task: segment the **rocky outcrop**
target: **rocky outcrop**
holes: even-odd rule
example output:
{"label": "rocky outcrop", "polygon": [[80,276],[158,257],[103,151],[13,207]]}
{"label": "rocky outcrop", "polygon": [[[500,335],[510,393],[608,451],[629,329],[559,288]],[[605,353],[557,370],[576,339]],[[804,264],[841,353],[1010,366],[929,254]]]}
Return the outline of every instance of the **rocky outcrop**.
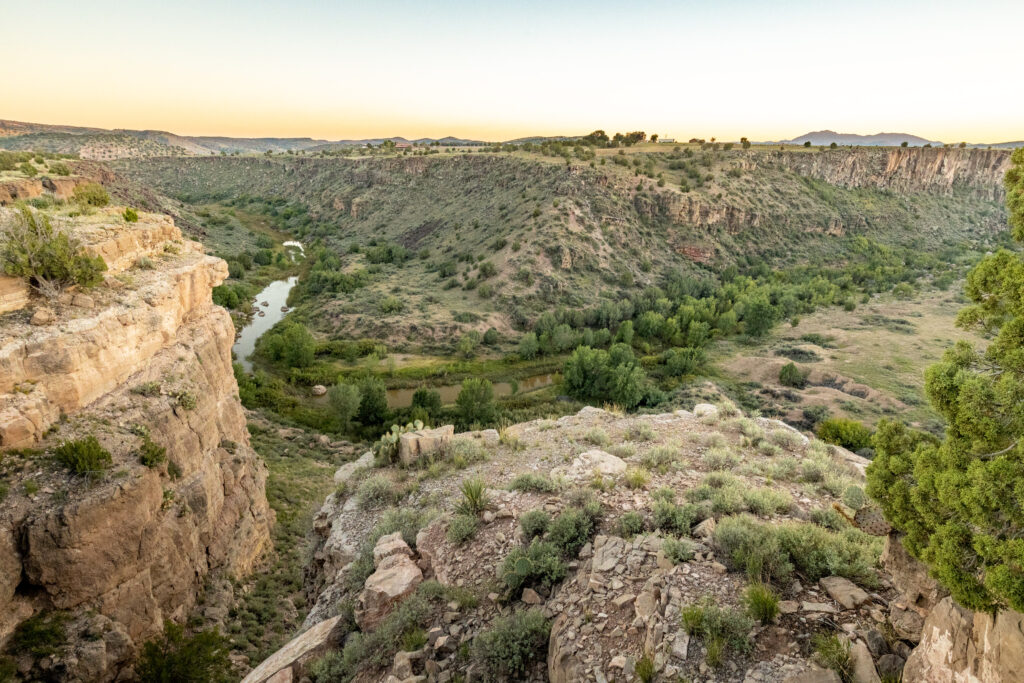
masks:
{"label": "rocky outcrop", "polygon": [[922,193],[946,195],[961,191],[990,200],[1000,201],[1004,198],[1003,177],[1010,164],[1010,150],[997,150],[938,148],[861,149],[852,150],[829,150],[818,153],[796,153],[774,152],[767,155],[767,162],[779,165],[802,175],[843,187],[870,188],[890,190],[902,193]]}
{"label": "rocky outcrop", "polygon": [[6,206],[18,201],[23,201],[36,198],[47,193],[57,199],[68,199],[72,197],[74,190],[78,185],[89,180],[85,177],[53,177],[45,176],[40,178],[28,178],[11,180],[0,182],[0,206]]}
{"label": "rocky outcrop", "polygon": [[994,617],[988,614],[972,612],[957,605],[951,597],[945,597],[930,613],[924,624],[920,644],[912,652],[906,663],[903,680],[910,683],[996,683],[1020,680],[1024,665],[1024,615],[1008,609]]}
{"label": "rocky outcrop", "polygon": [[400,437],[398,447],[398,455],[400,462],[407,466],[412,464],[421,458],[437,454],[447,450],[451,445],[454,429],[453,425],[447,425],[433,429],[424,429],[403,433]]}
{"label": "rocky outcrop", "polygon": [[28,304],[30,291],[28,284],[21,278],[9,277],[0,275],[0,314],[22,309]]}
{"label": "rocky outcrop", "polygon": [[376,569],[366,580],[363,590],[358,597],[355,612],[356,621],[364,631],[373,629],[395,608],[400,601],[413,592],[423,579],[422,571],[412,559],[412,551],[402,539],[400,532],[380,538],[374,549],[374,562]]}
{"label": "rocky outcrop", "polygon": [[[243,576],[268,545],[272,514],[265,499],[266,468],[250,447],[244,413],[238,400],[230,354],[235,332],[227,312],[211,303],[211,289],[227,275],[223,262],[204,255],[198,244],[187,242],[166,218],[146,215],[138,224],[124,224],[115,210],[67,226],[82,243],[112,263],[106,286],[48,303],[54,318],[46,325],[30,325],[26,320],[41,303],[32,298],[26,312],[5,320],[0,345],[0,443],[45,451],[64,441],[94,436],[111,455],[110,467],[79,477],[44,459],[16,470],[10,494],[0,506],[0,643],[20,621],[36,613],[59,609],[71,615],[100,615],[121,640],[104,643],[103,653],[88,655],[103,663],[88,680],[109,680],[126,675],[141,644],[159,632],[165,619],[185,620],[207,576]],[[91,651],[74,635],[52,660],[67,663]],[[146,466],[139,462],[140,449],[147,441],[162,449],[162,460]],[[42,663],[19,661],[23,675],[31,678]],[[66,675],[50,671],[47,680],[72,680],[73,666]],[[7,454],[30,459],[33,449]],[[151,261],[143,268],[131,268],[143,256]],[[88,639],[86,628],[68,632]]]}

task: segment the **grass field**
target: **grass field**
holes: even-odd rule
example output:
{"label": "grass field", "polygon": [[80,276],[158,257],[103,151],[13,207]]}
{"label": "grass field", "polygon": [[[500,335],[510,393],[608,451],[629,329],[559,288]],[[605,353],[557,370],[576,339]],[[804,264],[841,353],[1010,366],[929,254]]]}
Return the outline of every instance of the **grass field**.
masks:
{"label": "grass field", "polygon": [[[954,326],[956,313],[963,304],[956,293],[959,285],[946,292],[932,290],[909,300],[900,300],[888,295],[878,296],[850,311],[832,308],[804,317],[795,327],[787,324],[776,327],[769,337],[756,345],[746,346],[731,342],[722,342],[715,348],[713,359],[727,377],[736,381],[758,383],[794,418],[804,407],[821,405],[836,415],[846,415],[872,424],[882,417],[895,417],[931,429],[938,428],[938,416],[923,399],[924,370],[942,357],[943,352],[961,338],[983,346],[984,339]],[[809,385],[803,389],[784,388],[779,382],[779,369],[791,360],[809,375]]]}

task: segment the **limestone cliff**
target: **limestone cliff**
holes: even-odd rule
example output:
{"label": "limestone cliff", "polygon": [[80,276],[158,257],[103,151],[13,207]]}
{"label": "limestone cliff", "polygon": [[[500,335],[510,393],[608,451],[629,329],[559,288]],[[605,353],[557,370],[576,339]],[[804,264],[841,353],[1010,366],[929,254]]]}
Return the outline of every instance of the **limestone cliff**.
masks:
{"label": "limestone cliff", "polygon": [[[141,643],[160,632],[164,619],[185,620],[207,575],[245,575],[268,544],[272,516],[264,494],[266,468],[251,448],[230,362],[234,331],[228,312],[212,304],[211,290],[228,275],[225,262],[205,255],[198,243],[187,241],[167,217],[144,214],[138,223],[125,223],[116,208],[83,217],[53,219],[109,264],[105,284],[88,293],[69,293],[53,303],[27,296],[20,309],[0,317],[0,444],[5,450],[2,467],[9,493],[0,502],[0,645],[9,639],[18,623],[35,614],[59,612],[67,619],[68,642],[51,657],[17,659],[20,675],[58,680],[113,680],[126,675]],[[73,475],[48,456],[55,445],[92,435],[112,454],[112,465],[92,477]],[[139,462],[144,438],[165,450],[165,460],[149,468]]]}

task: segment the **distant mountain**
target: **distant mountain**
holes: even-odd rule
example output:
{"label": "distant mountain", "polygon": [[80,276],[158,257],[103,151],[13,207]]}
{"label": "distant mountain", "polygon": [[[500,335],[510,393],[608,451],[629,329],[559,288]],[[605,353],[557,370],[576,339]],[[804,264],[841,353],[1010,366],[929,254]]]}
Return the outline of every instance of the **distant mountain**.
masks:
{"label": "distant mountain", "polygon": [[809,141],[813,146],[824,145],[829,145],[833,142],[842,146],[850,145],[859,146],[900,146],[903,142],[907,142],[909,146],[922,146],[929,143],[934,146],[944,144],[938,141],[931,141],[914,135],[903,133],[880,133],[869,135],[839,133],[829,130],[822,131],[810,132],[790,140],[779,141],[780,143],[801,145]]}

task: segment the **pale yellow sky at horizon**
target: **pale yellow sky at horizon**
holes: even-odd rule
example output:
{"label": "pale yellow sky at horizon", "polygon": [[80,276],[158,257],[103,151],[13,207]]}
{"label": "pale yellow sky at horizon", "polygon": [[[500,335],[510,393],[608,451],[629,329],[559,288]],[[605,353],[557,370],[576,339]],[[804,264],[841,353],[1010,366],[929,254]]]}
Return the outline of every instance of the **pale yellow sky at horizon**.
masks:
{"label": "pale yellow sky at horizon", "polygon": [[11,26],[27,26],[4,37],[10,54],[25,56],[23,68],[9,70],[0,104],[0,119],[107,128],[154,129],[185,135],[338,139],[395,136],[411,138],[446,136],[499,140],[536,135],[576,135],[598,128],[611,132],[641,129],[664,137],[775,140],[825,128],[845,133],[902,132],[935,140],[992,143],[1024,139],[1024,90],[1015,87],[1024,49],[1013,29],[1024,22],[1024,3],[982,0],[972,3],[868,0],[831,7],[809,0],[768,3],[746,0],[670,2],[650,0],[625,6],[603,2],[429,3],[388,0],[374,4],[301,0],[139,2],[44,0],[4,10]]}

